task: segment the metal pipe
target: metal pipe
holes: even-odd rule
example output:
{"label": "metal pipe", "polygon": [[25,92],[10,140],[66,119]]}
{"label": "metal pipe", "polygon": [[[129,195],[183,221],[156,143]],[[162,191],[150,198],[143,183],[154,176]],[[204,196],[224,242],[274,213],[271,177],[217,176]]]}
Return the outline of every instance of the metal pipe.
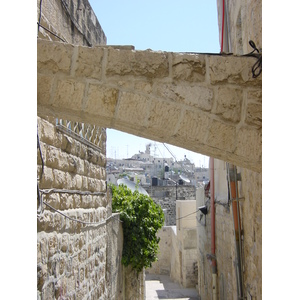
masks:
{"label": "metal pipe", "polygon": [[[210,186],[211,194],[211,253],[214,257],[215,255],[215,204],[214,200],[215,196],[214,189],[214,160],[211,156],[210,161],[210,172],[211,170],[210,178],[211,182]],[[213,273],[216,273],[216,260],[212,258]]]}
{"label": "metal pipe", "polygon": [[211,204],[211,253],[212,271],[212,275],[213,287],[212,285],[213,291],[213,300],[217,300],[217,269],[215,251],[215,207],[214,178],[214,158],[210,157],[209,166],[210,164],[210,176]]}
{"label": "metal pipe", "polygon": [[243,281],[242,277],[241,256],[241,230],[240,213],[238,192],[237,177],[236,168],[233,164],[229,164],[229,171],[230,187],[230,191],[232,202],[233,221],[234,225],[235,237],[236,250],[237,262],[237,290],[239,299],[243,299]]}

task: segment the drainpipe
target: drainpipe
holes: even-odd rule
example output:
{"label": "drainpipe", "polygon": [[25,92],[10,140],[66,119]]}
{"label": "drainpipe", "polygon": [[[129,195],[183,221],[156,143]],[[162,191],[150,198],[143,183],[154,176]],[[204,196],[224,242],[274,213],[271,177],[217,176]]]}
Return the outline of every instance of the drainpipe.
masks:
{"label": "drainpipe", "polygon": [[243,299],[243,287],[242,268],[241,255],[242,251],[241,247],[241,225],[240,214],[239,201],[238,188],[237,181],[240,180],[240,176],[238,176],[237,171],[235,166],[231,164],[229,164],[229,171],[230,187],[230,191],[232,202],[233,221],[234,225],[235,237],[236,250],[237,266],[237,285],[238,299]]}
{"label": "drainpipe", "polygon": [[215,252],[215,205],[214,198],[215,200],[214,185],[214,158],[210,157],[209,166],[210,164],[210,176],[211,204],[211,252],[212,272],[212,277],[213,287],[212,285],[213,291],[213,300],[217,300],[217,270]]}

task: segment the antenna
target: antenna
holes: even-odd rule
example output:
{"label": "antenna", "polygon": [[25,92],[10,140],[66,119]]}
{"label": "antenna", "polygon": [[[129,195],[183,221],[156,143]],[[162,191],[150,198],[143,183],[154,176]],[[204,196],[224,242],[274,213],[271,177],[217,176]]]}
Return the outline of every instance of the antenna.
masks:
{"label": "antenna", "polygon": [[163,144],[169,152],[171,154],[175,160],[176,163],[177,161],[177,160],[175,156],[166,145],[164,142]]}

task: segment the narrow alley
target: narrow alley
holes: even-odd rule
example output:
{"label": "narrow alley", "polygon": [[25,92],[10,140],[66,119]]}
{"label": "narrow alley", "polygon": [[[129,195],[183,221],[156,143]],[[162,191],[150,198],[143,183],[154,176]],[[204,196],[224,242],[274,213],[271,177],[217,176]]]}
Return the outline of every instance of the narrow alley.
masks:
{"label": "narrow alley", "polygon": [[179,284],[172,282],[169,276],[165,275],[146,274],[146,278],[145,282],[146,286],[146,300],[166,299],[171,300],[175,299],[186,300],[199,300],[200,298],[195,288],[181,288]]}

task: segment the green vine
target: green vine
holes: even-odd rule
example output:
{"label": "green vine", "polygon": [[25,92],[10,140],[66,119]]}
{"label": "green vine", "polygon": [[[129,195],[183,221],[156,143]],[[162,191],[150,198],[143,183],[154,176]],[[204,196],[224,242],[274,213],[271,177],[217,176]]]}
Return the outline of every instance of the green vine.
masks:
{"label": "green vine", "polygon": [[151,267],[153,262],[157,261],[158,245],[160,240],[156,235],[157,231],[163,226],[164,220],[164,215],[161,207],[157,204],[147,195],[142,194],[137,191],[132,192],[127,186],[123,185],[118,186],[110,185],[112,193],[112,208],[114,212],[120,212],[120,218],[122,222],[124,238],[122,258],[122,264],[126,266],[130,265],[139,272],[144,268]]}

